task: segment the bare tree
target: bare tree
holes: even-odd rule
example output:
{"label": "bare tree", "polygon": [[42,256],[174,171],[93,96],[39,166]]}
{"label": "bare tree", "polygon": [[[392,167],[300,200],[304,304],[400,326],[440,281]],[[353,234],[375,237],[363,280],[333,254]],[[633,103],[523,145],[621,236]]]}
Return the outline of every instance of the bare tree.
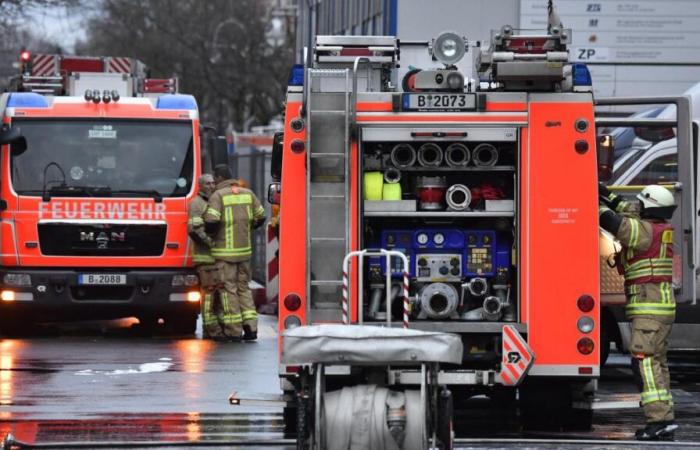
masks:
{"label": "bare tree", "polygon": [[251,124],[264,124],[280,113],[287,75],[293,60],[293,30],[289,29],[286,44],[279,47],[270,46],[265,33],[269,25],[271,2],[264,0],[104,0],[100,5],[100,12],[89,23],[87,41],[78,45],[76,50],[84,54],[138,57],[152,69],[152,75],[165,77],[176,76],[180,78],[182,91],[195,95],[198,99],[203,120],[216,125],[222,130],[231,122],[237,130]]}

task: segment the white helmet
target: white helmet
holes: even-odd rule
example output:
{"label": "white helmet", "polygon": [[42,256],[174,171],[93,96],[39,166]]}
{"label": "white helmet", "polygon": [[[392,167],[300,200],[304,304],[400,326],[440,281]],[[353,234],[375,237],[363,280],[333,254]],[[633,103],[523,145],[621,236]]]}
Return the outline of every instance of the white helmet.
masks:
{"label": "white helmet", "polygon": [[675,206],[675,202],[673,194],[666,188],[658,185],[650,185],[646,187],[636,196],[642,203],[645,209],[671,207]]}

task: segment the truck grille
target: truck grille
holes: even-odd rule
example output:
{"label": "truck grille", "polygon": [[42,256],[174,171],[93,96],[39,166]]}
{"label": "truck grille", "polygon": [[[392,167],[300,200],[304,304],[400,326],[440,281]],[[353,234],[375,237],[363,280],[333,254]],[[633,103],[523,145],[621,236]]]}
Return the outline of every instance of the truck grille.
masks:
{"label": "truck grille", "polygon": [[164,249],[167,225],[163,224],[148,225],[132,224],[85,224],[46,223],[38,225],[39,240],[42,254],[53,256],[154,256],[161,255]]}

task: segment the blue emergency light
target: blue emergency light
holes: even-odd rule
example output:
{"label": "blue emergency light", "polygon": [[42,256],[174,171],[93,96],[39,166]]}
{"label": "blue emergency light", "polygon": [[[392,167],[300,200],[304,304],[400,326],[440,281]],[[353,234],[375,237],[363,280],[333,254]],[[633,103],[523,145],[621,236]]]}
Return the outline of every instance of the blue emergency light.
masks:
{"label": "blue emergency light", "polygon": [[592,79],[588,68],[586,64],[580,63],[574,63],[572,66],[572,80],[573,86],[592,86]]}
{"label": "blue emergency light", "polygon": [[304,82],[304,68],[303,64],[294,64],[291,70],[288,81],[288,86],[303,86]]}
{"label": "blue emergency light", "polygon": [[7,102],[7,107],[24,108],[48,108],[49,104],[46,98],[38,93],[24,92],[20,93],[11,93]]}
{"label": "blue emergency light", "polygon": [[156,104],[156,109],[165,110],[197,110],[197,104],[195,99],[192,95],[180,94],[167,94],[159,97]]}

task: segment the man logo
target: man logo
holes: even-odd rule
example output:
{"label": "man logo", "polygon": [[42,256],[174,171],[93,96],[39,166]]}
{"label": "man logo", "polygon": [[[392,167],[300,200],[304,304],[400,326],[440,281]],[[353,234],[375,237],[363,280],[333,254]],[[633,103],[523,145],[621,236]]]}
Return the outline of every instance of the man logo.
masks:
{"label": "man logo", "polygon": [[108,233],[109,232],[101,231],[97,236],[95,232],[86,232],[80,231],[80,242],[97,242],[97,249],[107,249],[110,242],[125,242],[126,238],[124,231],[118,232],[113,231]]}
{"label": "man logo", "polygon": [[94,232],[82,232],[81,230],[80,235],[80,241],[82,242],[89,241],[93,241],[95,240],[95,236]]}

